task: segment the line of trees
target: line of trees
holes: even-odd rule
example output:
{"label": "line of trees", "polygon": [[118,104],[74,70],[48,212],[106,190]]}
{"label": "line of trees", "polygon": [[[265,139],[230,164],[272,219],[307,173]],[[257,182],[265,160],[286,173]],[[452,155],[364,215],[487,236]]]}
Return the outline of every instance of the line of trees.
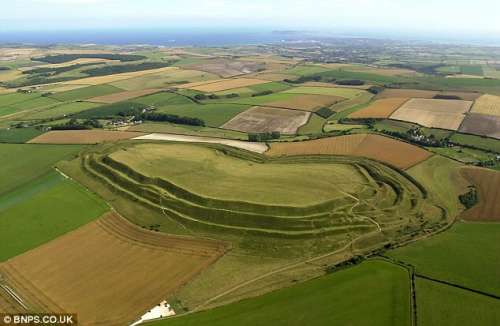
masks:
{"label": "line of trees", "polygon": [[73,119],[72,119],[67,122],[63,124],[61,124],[55,125],[51,127],[51,130],[86,130],[96,128],[101,128],[103,127],[101,123],[96,119],[89,119],[82,122],[77,121],[79,120]]}
{"label": "line of trees", "polygon": [[169,122],[179,124],[189,125],[196,126],[205,126],[205,122],[202,119],[189,117],[180,116],[172,114],[156,113],[143,113],[136,116],[135,120],[142,120],[160,122]]}
{"label": "line of trees", "polygon": [[272,131],[274,132],[254,133],[249,133],[248,136],[249,141],[258,142],[263,142],[265,141],[278,139],[281,137],[281,133],[278,131]]}

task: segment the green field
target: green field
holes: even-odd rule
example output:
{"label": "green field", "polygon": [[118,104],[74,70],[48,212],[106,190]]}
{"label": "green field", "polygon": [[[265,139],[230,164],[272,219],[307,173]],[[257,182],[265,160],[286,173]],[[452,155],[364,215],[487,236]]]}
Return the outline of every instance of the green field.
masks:
{"label": "green field", "polygon": [[478,148],[495,152],[500,154],[500,141],[495,139],[485,137],[455,133],[450,139],[452,142],[464,145],[473,146]]}
{"label": "green field", "polygon": [[416,284],[418,320],[420,325],[468,325],[473,326],[494,325],[498,325],[500,321],[500,300],[481,295],[457,288],[430,281],[423,279],[417,278]]}
{"label": "green field", "polygon": [[248,109],[249,105],[231,104],[206,104],[202,105],[194,103],[189,104],[164,106],[159,108],[155,112],[171,114],[195,118],[198,118],[204,121],[207,126],[214,127],[218,127],[222,125],[238,114]]}
{"label": "green field", "polygon": [[96,106],[87,110],[78,113],[74,115],[75,118],[84,119],[89,119],[96,118],[96,119],[116,116],[120,113],[127,113],[133,110],[140,110],[146,108],[146,105],[138,103],[126,101],[127,102],[120,102],[111,104]]}
{"label": "green field", "polygon": [[323,126],[327,120],[322,118],[316,114],[311,114],[309,121],[304,125],[299,128],[298,133],[299,135],[310,134],[321,134],[323,131]]}
{"label": "green field", "polygon": [[0,129],[0,143],[23,143],[43,133],[43,131],[33,128],[12,128],[10,129]]}
{"label": "green field", "polygon": [[81,150],[82,146],[70,145],[43,145],[25,144],[21,145],[9,144],[0,144],[0,157],[2,157],[2,168],[0,172],[0,196],[47,173],[55,163],[61,160],[72,158]]}
{"label": "green field", "polygon": [[15,197],[9,194],[0,196],[0,237],[3,243],[0,249],[0,262],[32,249],[80,226],[87,223],[100,216],[108,209],[105,203],[73,181],[66,179],[54,171],[16,190]]}
{"label": "green field", "polygon": [[12,103],[2,107],[0,107],[0,117],[17,113],[25,112],[36,109],[39,109],[56,105],[61,102],[47,97],[36,97],[27,100],[23,100],[19,102]]}
{"label": "green field", "polygon": [[465,65],[460,67],[461,73],[466,75],[470,75],[483,76],[483,70],[481,66],[479,65]]}
{"label": "green field", "polygon": [[19,93],[15,92],[17,93],[12,93],[8,94],[0,95],[0,110],[2,110],[1,108],[12,105],[18,103],[20,103],[32,100],[40,97],[41,95],[38,93],[33,93],[27,94],[23,93]]}
{"label": "green field", "polygon": [[101,104],[86,102],[72,102],[70,103],[66,103],[59,105],[34,113],[33,113],[25,118],[37,120],[35,119],[49,119],[62,117],[74,114],[97,107]]}
{"label": "green field", "polygon": [[158,107],[170,105],[193,104],[191,103],[195,103],[187,97],[168,92],[162,92],[154,94],[137,98],[133,100],[135,103],[139,103],[150,106],[152,105],[158,108]]}
{"label": "green field", "polygon": [[496,161],[496,154],[490,153],[480,150],[465,147],[455,146],[453,147],[431,147],[427,148],[428,150],[464,163],[470,164],[477,163],[484,161]]}
{"label": "green field", "polygon": [[355,89],[344,88],[324,87],[312,87],[302,86],[300,87],[295,87],[288,90],[284,91],[284,93],[297,94],[303,94],[322,95],[337,96],[346,98],[351,99],[363,93],[363,90]]}
{"label": "green field", "polygon": [[287,74],[291,74],[299,76],[301,76],[319,73],[324,72],[329,70],[330,69],[324,67],[311,65],[301,65],[294,67],[283,72],[283,73]]}
{"label": "green field", "polygon": [[227,102],[228,103],[242,104],[253,105],[261,105],[273,102],[289,100],[295,97],[300,96],[300,94],[291,94],[282,92],[280,93],[274,93],[269,95],[253,97],[235,98],[227,99],[223,99],[213,100],[213,102],[223,103]]}
{"label": "green field", "polygon": [[500,268],[500,261],[498,257],[500,246],[498,239],[500,232],[500,224],[456,223],[451,229],[424,241],[420,241],[405,247],[393,250],[387,254],[392,257],[415,266],[417,273],[430,277],[493,294],[500,295],[500,285],[497,272]]}
{"label": "green field", "polygon": [[123,91],[122,89],[109,85],[97,85],[95,86],[91,86],[83,88],[79,88],[74,90],[57,93],[51,95],[51,97],[60,101],[70,101],[83,100],[95,97],[107,95]]}
{"label": "green field", "polygon": [[243,325],[281,325],[286,326],[319,325],[362,325],[399,326],[410,325],[409,278],[406,270],[397,266],[380,261],[374,260],[365,262],[361,265],[258,297],[241,301],[236,303],[206,311],[164,320],[151,323],[158,326],[185,326],[204,325],[208,326]]}

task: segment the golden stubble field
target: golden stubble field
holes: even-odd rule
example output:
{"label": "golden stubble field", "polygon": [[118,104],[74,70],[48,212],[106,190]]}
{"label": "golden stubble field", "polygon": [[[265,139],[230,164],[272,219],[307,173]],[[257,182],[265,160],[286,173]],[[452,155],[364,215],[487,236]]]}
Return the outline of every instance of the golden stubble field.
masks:
{"label": "golden stubble field", "polygon": [[78,314],[79,325],[128,325],[165,299],[181,286],[190,280],[218,259],[225,251],[225,246],[222,242],[167,235],[143,229],[132,224],[114,213],[109,213],[99,219],[44,245],[10,260],[1,266],[0,270],[11,287],[23,298],[33,306],[40,307],[45,311],[69,312]]}
{"label": "golden stubble field", "polygon": [[387,98],[378,100],[371,104],[367,107],[353,113],[348,118],[387,118],[402,105],[410,99],[407,98]]}

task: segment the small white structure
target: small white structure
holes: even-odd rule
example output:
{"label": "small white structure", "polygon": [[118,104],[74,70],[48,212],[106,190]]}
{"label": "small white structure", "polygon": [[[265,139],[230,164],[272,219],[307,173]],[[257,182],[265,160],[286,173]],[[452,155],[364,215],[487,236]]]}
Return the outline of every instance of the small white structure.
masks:
{"label": "small white structure", "polygon": [[164,300],[158,305],[153,308],[147,312],[137,321],[131,324],[130,326],[134,326],[146,321],[152,320],[156,319],[175,315],[175,312],[168,303]]}

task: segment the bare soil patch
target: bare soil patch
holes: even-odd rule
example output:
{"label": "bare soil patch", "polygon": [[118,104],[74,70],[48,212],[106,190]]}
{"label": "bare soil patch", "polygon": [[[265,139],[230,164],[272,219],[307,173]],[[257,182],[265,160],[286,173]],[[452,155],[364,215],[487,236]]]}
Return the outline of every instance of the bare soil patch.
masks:
{"label": "bare soil patch", "polygon": [[500,139],[500,116],[480,114],[474,113],[469,113],[465,118],[459,130],[460,132],[473,134],[477,135],[490,137]]}
{"label": "bare soil patch", "polygon": [[326,138],[308,141],[288,143],[273,143],[270,149],[266,154],[271,156],[310,155],[319,155],[323,154],[332,155],[359,156],[385,162],[402,169],[406,169],[426,159],[433,154],[419,147],[390,138],[378,135],[364,134],[356,134],[343,136]]}
{"label": "bare soil patch", "polygon": [[133,138],[138,136],[145,135],[145,133],[130,132],[122,131],[91,130],[90,130],[67,130],[63,131],[51,131],[41,135],[29,141],[29,143],[50,144],[95,144],[107,141],[115,141]]}
{"label": "bare soil patch", "polygon": [[1,270],[7,281],[21,296],[46,311],[69,312],[77,312],[80,325],[127,325],[136,320],[147,311],[171,295],[177,289],[206,268],[225,252],[225,247],[221,242],[172,236],[149,231],[133,225],[114,213],[109,213],[99,219],[36,249],[8,261],[3,265]]}
{"label": "bare soil patch", "polygon": [[461,169],[462,175],[470,182],[475,185],[478,192],[478,198],[479,202],[476,205],[462,213],[462,217],[467,220],[476,221],[500,221],[500,172],[482,168],[472,167],[466,167]]}
{"label": "bare soil patch", "polygon": [[294,110],[281,109],[256,106],[258,107],[253,107],[239,114],[222,126],[225,129],[235,130],[245,132],[251,132],[256,133],[278,131],[284,134],[295,134],[298,128],[308,122],[311,113],[309,112]]}

